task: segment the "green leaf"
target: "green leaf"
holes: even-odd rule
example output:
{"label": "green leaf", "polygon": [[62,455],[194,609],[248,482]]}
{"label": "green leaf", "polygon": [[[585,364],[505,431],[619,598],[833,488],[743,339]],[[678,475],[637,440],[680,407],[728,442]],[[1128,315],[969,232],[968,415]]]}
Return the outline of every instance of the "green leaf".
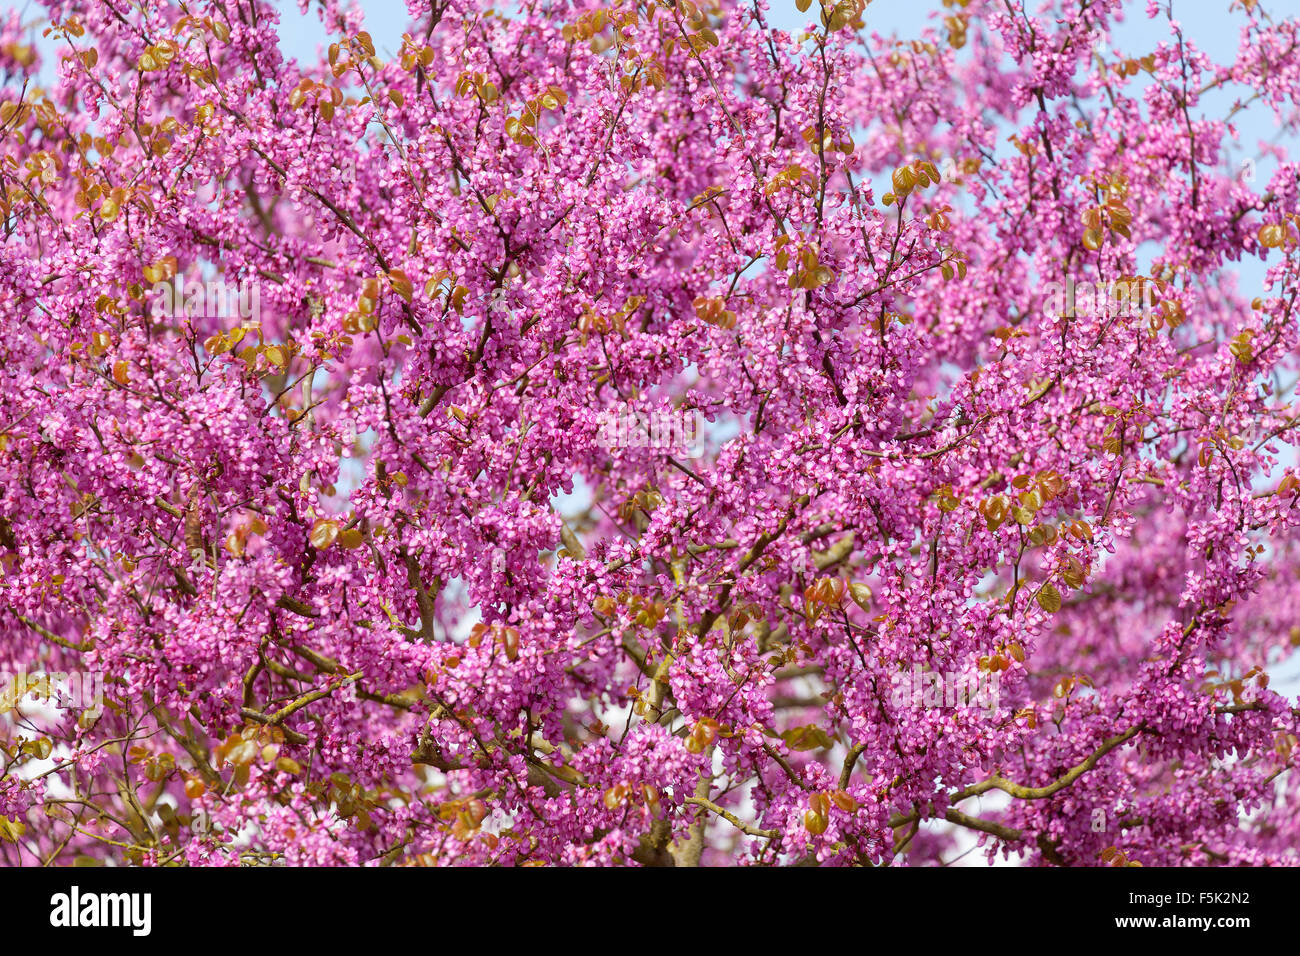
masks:
{"label": "green leaf", "polygon": [[1049,613],[1056,613],[1061,608],[1062,600],[1060,593],[1052,584],[1046,583],[1039,591],[1036,598],[1037,602],[1041,608]]}
{"label": "green leaf", "polygon": [[339,533],[339,526],[337,522],[324,519],[320,519],[313,523],[309,536],[309,540],[313,547],[319,550],[327,550],[337,538]]}
{"label": "green leaf", "polygon": [[869,612],[871,608],[872,592],[868,585],[858,582],[852,582],[849,586],[849,592],[852,599],[864,612]]}
{"label": "green leaf", "polygon": [[16,843],[26,830],[26,824],[16,817],[12,820],[6,817],[0,817],[0,840]]}
{"label": "green leaf", "polygon": [[830,737],[820,728],[813,724],[789,729],[781,734],[781,739],[794,751],[808,751],[830,747],[833,743]]}

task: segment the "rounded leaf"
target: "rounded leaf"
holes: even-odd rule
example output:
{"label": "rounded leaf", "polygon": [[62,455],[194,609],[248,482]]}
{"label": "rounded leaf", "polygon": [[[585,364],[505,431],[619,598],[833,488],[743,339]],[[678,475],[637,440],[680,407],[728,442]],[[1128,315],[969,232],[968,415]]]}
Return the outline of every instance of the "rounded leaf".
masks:
{"label": "rounded leaf", "polygon": [[326,550],[335,542],[339,535],[339,526],[337,522],[326,519],[318,519],[313,525],[310,532],[309,539],[312,546],[319,550]]}

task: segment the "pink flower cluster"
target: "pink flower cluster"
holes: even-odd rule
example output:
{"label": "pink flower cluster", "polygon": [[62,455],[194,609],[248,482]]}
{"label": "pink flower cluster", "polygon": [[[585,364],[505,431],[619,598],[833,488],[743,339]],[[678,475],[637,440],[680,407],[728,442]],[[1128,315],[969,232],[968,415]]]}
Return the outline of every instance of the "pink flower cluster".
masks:
{"label": "pink flower cluster", "polygon": [[[935,864],[971,845],[1040,865],[1294,863],[1300,841],[1296,703],[1268,683],[1300,643],[1300,477],[1295,466],[1300,165],[1282,153],[1267,181],[1244,183],[1231,165],[1235,113],[1207,114],[1201,98],[1231,90],[1294,135],[1300,92],[1300,23],[1239,2],[1236,59],[1216,64],[1159,3],[951,0],[916,40],[880,37],[864,0],[812,3],[803,32],[773,28],[766,0],[407,0],[412,23],[397,49],[379,51],[356,7],[301,0],[332,37],[319,63],[284,58],[277,8],[264,0],[45,0],[48,89],[30,24],[10,14],[0,33],[0,671],[26,676],[0,687],[0,857],[28,864],[89,858],[147,864]],[[610,415],[665,413],[700,422],[700,452],[601,438]],[[41,704],[39,674],[102,674],[102,707]],[[1120,282],[1152,308],[1051,308],[1052,290]],[[1166,32],[1152,50],[1096,52],[1118,18],[1147,15]],[[977,707],[893,691],[926,675],[997,690]],[[1238,290],[1240,261],[1262,262],[1263,287]]]}

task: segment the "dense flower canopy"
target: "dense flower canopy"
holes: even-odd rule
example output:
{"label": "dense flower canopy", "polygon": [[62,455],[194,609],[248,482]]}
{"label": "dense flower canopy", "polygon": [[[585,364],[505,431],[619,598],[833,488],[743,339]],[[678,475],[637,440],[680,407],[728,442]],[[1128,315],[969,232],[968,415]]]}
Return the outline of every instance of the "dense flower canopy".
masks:
{"label": "dense flower canopy", "polygon": [[[1276,146],[1269,177],[1244,177],[1230,159],[1238,114],[1249,108],[1294,135],[1300,98],[1298,23],[1236,0],[1236,59],[1214,63],[1161,3],[952,0],[915,40],[879,36],[863,0],[802,7],[806,30],[775,29],[765,0],[413,1],[400,49],[377,51],[359,10],[331,0],[301,4],[332,37],[319,63],[284,58],[279,11],[265,0],[52,0],[37,27],[11,13],[0,29],[0,667],[11,675],[0,721],[0,851],[8,862],[265,863],[935,864],[973,843],[1034,865],[1294,863],[1300,843],[1295,706],[1267,678],[1300,644],[1300,483],[1295,466],[1300,167]],[[1151,18],[1164,38],[1147,50],[1104,45],[1119,17]]]}

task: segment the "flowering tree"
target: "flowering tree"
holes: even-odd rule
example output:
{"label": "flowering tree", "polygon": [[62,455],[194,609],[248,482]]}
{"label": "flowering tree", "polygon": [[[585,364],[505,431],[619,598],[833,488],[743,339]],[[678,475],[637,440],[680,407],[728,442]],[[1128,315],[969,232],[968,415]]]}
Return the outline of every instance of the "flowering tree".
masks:
{"label": "flowering tree", "polygon": [[[1294,464],[1300,169],[1278,149],[1272,178],[1253,184],[1230,161],[1235,115],[1249,104],[1294,134],[1300,93],[1297,23],[1238,0],[1239,55],[1215,64],[1157,2],[1144,10],[1167,34],[1152,50],[1098,48],[1123,10],[1115,0],[1038,10],[1018,0],[948,0],[933,29],[906,43],[875,35],[864,0],[807,9],[806,31],[774,29],[765,0],[528,0],[498,9],[478,0],[413,0],[400,49],[378,52],[359,11],[331,0],[310,4],[333,39],[318,64],[284,59],[277,9],[262,0],[48,0],[46,22],[3,22],[0,155],[0,663],[11,674],[1,727],[0,846],[7,862],[288,863],[938,863],[973,842],[1037,865],[1287,863],[1297,859],[1296,711],[1266,672],[1300,645],[1300,484]],[[42,90],[33,33],[45,27],[58,79]],[[1235,262],[1262,260],[1263,287],[1237,289]],[[1200,98],[1240,94],[1232,110],[1208,116]]]}

